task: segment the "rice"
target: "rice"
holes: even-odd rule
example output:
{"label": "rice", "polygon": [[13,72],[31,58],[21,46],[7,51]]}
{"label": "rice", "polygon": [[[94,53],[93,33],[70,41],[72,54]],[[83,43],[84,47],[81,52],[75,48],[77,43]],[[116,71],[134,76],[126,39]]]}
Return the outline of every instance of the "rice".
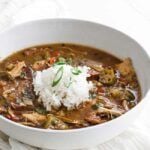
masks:
{"label": "rice", "polygon": [[[77,76],[77,74],[73,74],[72,70],[75,68],[70,65],[66,64],[62,64],[64,65],[58,65],[54,66],[42,71],[37,71],[33,79],[33,84],[35,93],[39,96],[39,101],[41,101],[47,110],[51,110],[51,107],[58,108],[62,105],[68,108],[69,109],[73,109],[83,102],[88,101],[89,101],[89,92],[93,87],[93,86],[92,82],[87,82],[87,77],[89,76],[88,72],[89,68],[86,66],[80,66],[76,68],[80,72]],[[55,85],[53,85],[55,79],[58,72],[58,70],[62,69],[63,67],[63,73],[61,74],[61,78],[59,82]]]}

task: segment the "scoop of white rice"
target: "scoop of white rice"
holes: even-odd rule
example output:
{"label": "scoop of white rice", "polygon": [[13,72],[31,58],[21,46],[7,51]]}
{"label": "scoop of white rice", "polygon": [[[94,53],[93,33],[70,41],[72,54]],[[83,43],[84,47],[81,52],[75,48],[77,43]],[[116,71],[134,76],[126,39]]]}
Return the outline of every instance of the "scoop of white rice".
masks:
{"label": "scoop of white rice", "polygon": [[[92,82],[88,82],[87,79],[88,75],[89,76],[88,72],[89,68],[87,66],[83,66],[77,67],[81,72],[77,75],[73,74],[72,71],[73,67],[70,65],[65,64],[63,65],[58,65],[54,66],[42,71],[38,71],[35,73],[35,77],[33,79],[34,90],[37,96],[38,95],[39,96],[39,100],[42,102],[43,102],[44,107],[48,110],[51,110],[52,105],[55,108],[59,108],[62,104],[69,109],[72,109],[76,107],[81,103],[89,100],[89,92],[93,87],[93,86]],[[59,82],[54,86],[52,86],[53,82],[60,67],[63,67],[63,73]]]}

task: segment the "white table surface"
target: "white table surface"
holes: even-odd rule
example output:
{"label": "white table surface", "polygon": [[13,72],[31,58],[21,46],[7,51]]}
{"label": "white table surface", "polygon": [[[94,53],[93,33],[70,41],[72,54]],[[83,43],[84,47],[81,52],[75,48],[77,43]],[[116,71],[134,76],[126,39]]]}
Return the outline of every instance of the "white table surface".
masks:
{"label": "white table surface", "polygon": [[[47,18],[72,18],[79,19],[88,20],[101,23],[112,27],[124,32],[129,35],[140,43],[147,51],[150,55],[150,4],[149,0],[0,0],[0,30],[2,31],[6,28],[26,21]],[[140,116],[137,116],[137,121],[128,129],[125,132],[111,140],[103,144],[93,148],[88,148],[91,150],[150,150],[150,123],[148,114],[150,114],[150,103]],[[0,150],[37,150],[37,148],[34,148],[25,144],[23,144],[0,133]]]}

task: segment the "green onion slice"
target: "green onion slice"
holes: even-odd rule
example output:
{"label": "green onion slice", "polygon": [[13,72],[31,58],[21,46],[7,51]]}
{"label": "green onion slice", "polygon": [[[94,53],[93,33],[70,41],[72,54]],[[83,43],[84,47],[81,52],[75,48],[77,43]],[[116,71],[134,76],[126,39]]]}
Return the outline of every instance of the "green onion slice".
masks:
{"label": "green onion slice", "polygon": [[54,67],[56,65],[62,65],[66,64],[66,62],[65,58],[61,57],[59,57],[57,62],[54,63]]}
{"label": "green onion slice", "polygon": [[64,62],[57,62],[53,65],[63,65],[67,63]]}
{"label": "green onion slice", "polygon": [[72,71],[72,74],[77,75],[79,75],[81,72],[82,71],[77,68],[74,68],[70,71]]}
{"label": "green onion slice", "polygon": [[72,78],[71,76],[68,84],[65,84],[66,87],[69,88],[73,82],[72,79]]}
{"label": "green onion slice", "polygon": [[55,77],[54,78],[52,85],[52,87],[56,86],[62,78],[63,74],[63,69],[64,71],[63,67],[63,66],[59,68],[57,72]]}

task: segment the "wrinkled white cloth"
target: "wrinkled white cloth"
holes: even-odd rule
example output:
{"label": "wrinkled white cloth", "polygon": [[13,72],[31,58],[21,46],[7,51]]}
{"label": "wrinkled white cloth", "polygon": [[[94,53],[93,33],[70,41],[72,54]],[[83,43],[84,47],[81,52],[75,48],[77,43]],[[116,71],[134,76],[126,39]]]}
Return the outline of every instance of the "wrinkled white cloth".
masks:
{"label": "wrinkled white cloth", "polygon": [[[77,1],[71,0],[0,0],[0,30],[2,31],[3,29],[15,24],[31,20],[46,18],[65,17],[89,20],[99,22],[111,26],[120,30],[128,34],[141,43],[147,50],[149,49],[148,53],[150,54],[150,46],[149,42],[150,36],[150,28],[149,30],[150,23],[150,19],[149,21],[150,16],[144,15],[141,12],[141,8],[140,11],[136,9],[134,4],[135,0],[97,0],[93,1],[89,0],[75,0]],[[150,122],[149,117],[150,111],[149,106],[150,108],[150,101],[149,103],[140,116],[137,116],[137,121],[128,129],[125,132],[109,141],[96,147],[84,149],[85,150],[150,150]],[[38,150],[40,149],[25,144],[11,138],[0,132],[0,150]],[[148,0],[144,0],[143,2],[148,2]]]}

